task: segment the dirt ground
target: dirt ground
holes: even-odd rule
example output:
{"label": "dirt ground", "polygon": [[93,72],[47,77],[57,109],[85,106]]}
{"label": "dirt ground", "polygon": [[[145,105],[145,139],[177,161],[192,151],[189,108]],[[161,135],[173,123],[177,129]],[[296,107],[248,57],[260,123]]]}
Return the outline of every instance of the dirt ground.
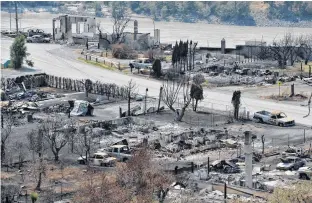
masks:
{"label": "dirt ground", "polygon": [[[227,92],[231,93],[236,90],[241,90],[242,94],[242,98],[245,94],[247,96],[245,97],[255,98],[259,98],[271,100],[268,98],[265,98],[274,95],[278,96],[279,94],[279,87],[276,83],[276,85],[256,86],[239,86],[217,87],[213,90]],[[294,99],[294,100],[290,98],[287,100],[275,100],[271,99],[273,101],[277,101],[281,103],[290,104],[300,105],[301,104],[307,104],[308,97],[311,93],[312,89],[310,85],[304,84],[300,79],[298,80],[297,78],[297,81],[291,82],[287,82],[283,83],[280,87],[280,95],[290,95],[291,87],[292,84],[296,85],[295,86],[295,94],[300,94],[306,97],[307,98],[298,99]]]}

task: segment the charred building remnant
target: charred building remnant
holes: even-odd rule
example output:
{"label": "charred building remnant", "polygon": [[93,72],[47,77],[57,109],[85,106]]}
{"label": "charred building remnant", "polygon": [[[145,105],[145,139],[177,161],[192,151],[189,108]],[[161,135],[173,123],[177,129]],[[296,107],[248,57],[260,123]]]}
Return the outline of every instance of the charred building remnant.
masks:
{"label": "charred building remnant", "polygon": [[246,178],[245,176],[246,183],[246,187],[251,188],[252,188],[252,159],[253,155],[252,150],[252,144],[251,146],[252,140],[252,136],[250,132],[251,131],[246,131],[245,134],[245,140],[244,144],[245,148],[245,168]]}
{"label": "charred building remnant", "polygon": [[70,15],[62,15],[56,18],[53,18],[52,22],[53,32],[52,37],[53,35],[53,40],[67,40],[72,43],[75,37],[85,38],[89,37],[93,38],[95,33],[96,33],[96,18],[94,17],[74,16]]}

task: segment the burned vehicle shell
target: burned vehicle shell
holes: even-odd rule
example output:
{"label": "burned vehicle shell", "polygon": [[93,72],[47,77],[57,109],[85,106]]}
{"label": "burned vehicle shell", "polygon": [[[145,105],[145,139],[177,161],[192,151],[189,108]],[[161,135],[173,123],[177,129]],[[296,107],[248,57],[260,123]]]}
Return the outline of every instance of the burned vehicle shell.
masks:
{"label": "burned vehicle shell", "polygon": [[211,165],[211,170],[218,172],[229,173],[239,173],[240,171],[239,167],[235,164],[234,163],[227,160],[218,160],[214,161]]}

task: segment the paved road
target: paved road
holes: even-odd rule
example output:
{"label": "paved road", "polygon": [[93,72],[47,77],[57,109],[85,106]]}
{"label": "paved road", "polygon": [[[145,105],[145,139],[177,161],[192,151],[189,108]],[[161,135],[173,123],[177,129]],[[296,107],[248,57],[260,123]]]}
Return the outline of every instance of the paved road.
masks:
{"label": "paved road", "polygon": [[[161,82],[156,80],[138,77],[133,75],[126,75],[92,66],[79,61],[74,58],[68,48],[55,44],[27,44],[28,53],[31,53],[31,57],[35,64],[35,72],[40,71],[59,76],[63,76],[75,78],[89,78],[93,80],[97,80],[109,83],[115,83],[119,85],[126,85],[129,80],[133,79],[138,86],[138,91],[143,94],[146,88],[149,88],[148,95],[158,97]],[[281,110],[295,119],[297,123],[312,126],[312,115],[306,118],[302,118],[307,114],[307,107],[303,107],[299,105],[284,104],[275,102],[252,98],[246,98],[242,93],[242,105],[246,107],[251,113],[256,111],[265,109],[268,110]],[[205,89],[204,92],[205,99],[198,105],[203,106],[212,106],[216,109],[224,110],[231,106],[231,94],[218,91]],[[1,38],[1,58],[9,58],[9,47],[12,43],[12,39],[5,38]],[[3,76],[22,74],[19,72],[15,72],[4,70],[1,71]]]}

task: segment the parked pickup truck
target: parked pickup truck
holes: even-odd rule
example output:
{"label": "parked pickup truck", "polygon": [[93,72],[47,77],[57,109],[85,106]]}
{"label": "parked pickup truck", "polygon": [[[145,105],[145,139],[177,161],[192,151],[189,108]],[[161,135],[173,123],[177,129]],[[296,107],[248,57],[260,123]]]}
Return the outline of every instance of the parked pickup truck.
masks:
{"label": "parked pickup truck", "polygon": [[[116,158],[112,157],[109,156],[108,153],[104,152],[97,152],[92,155],[94,156],[89,157],[89,161],[92,165],[101,166],[114,166],[116,162]],[[78,158],[78,163],[81,164],[86,164],[86,156],[83,156]]]}
{"label": "parked pickup truck", "polygon": [[142,69],[150,69],[152,66],[152,61],[150,59],[146,58],[138,58],[140,59],[130,61],[129,66],[131,67],[129,68]]}
{"label": "parked pickup truck", "polygon": [[299,177],[300,179],[311,180],[312,176],[312,167],[301,167],[300,169],[299,167],[298,174],[299,172]]}
{"label": "parked pickup truck", "polygon": [[30,37],[25,38],[27,39],[25,40],[29,43],[50,43],[51,39],[49,37],[45,37],[41,35],[34,35]]}
{"label": "parked pickup truck", "polygon": [[129,160],[132,156],[129,148],[128,145],[115,145],[111,146],[108,150],[108,153],[111,157],[115,157],[118,161],[122,161],[125,162]]}
{"label": "parked pickup truck", "polygon": [[277,111],[273,112],[264,111],[263,109],[263,111],[259,111],[255,113],[253,118],[259,122],[264,123],[272,124],[273,125],[277,125],[282,127],[289,126],[294,126],[295,124],[295,120],[288,117],[287,117],[285,113]]}
{"label": "parked pickup truck", "polygon": [[290,156],[294,156],[302,158],[310,158],[310,155],[308,151],[304,151],[302,148],[298,148],[290,147],[288,149],[283,152],[282,152],[281,156],[282,154],[282,158],[285,158]]}

